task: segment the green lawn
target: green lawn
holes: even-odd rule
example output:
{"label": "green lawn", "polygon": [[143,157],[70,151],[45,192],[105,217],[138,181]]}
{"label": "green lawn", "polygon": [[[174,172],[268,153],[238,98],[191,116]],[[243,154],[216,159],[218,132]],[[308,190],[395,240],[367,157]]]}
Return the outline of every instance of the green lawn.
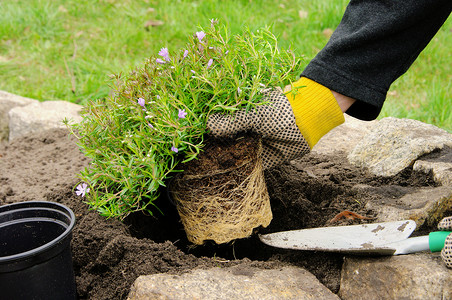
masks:
{"label": "green lawn", "polygon": [[[254,29],[273,24],[273,32],[278,35],[282,46],[288,47],[291,43],[298,53],[303,54],[308,62],[326,43],[330,32],[337,26],[348,1],[340,0],[297,1],[291,0],[270,1],[262,0],[197,1],[107,0],[92,1],[82,0],[2,0],[0,6],[0,89],[16,94],[41,100],[62,99],[82,104],[90,99],[105,97],[109,92],[109,75],[120,72],[127,73],[133,68],[143,63],[146,58],[163,47],[174,49],[184,46],[186,36],[198,30],[198,25],[209,26],[209,19],[216,18],[223,23],[228,23],[234,34],[240,32],[244,25]],[[409,71],[393,85],[381,116],[407,117],[427,122],[452,131],[451,78],[451,63],[450,58],[452,22],[450,18]]]}

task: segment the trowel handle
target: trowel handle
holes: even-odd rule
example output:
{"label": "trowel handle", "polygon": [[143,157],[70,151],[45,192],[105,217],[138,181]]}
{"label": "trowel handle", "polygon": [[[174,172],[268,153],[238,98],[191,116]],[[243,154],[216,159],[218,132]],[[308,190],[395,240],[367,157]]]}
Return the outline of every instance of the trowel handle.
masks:
{"label": "trowel handle", "polygon": [[442,250],[444,246],[446,238],[452,231],[438,231],[434,232],[429,233],[429,248],[431,252],[437,252]]}

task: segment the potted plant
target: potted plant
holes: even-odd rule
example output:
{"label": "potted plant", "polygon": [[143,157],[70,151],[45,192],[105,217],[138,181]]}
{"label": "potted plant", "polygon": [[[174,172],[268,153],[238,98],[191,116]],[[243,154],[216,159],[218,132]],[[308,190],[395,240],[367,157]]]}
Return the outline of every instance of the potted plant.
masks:
{"label": "potted plant", "polygon": [[[265,213],[255,211],[256,215],[266,215],[260,225],[267,226],[272,218],[259,158],[259,139],[232,139],[235,141],[221,142],[209,138],[206,123],[212,113],[232,113],[242,108],[250,109],[263,103],[263,90],[286,86],[300,74],[302,59],[289,50],[278,49],[277,38],[266,27],[253,32],[247,28],[242,34],[231,36],[227,27],[218,25],[216,20],[211,20],[210,26],[197,32],[188,38],[188,42],[183,49],[163,48],[140,68],[125,76],[119,74],[114,76],[114,91],[107,99],[90,102],[85,108],[83,121],[75,126],[81,149],[91,160],[91,164],[79,175],[91,190],[86,196],[89,204],[103,216],[123,218],[133,211],[145,210],[151,214],[158,210],[154,202],[159,196],[159,187],[167,185],[169,179],[179,173],[188,175],[184,180],[193,181],[198,175],[201,182],[208,182],[207,177],[212,166],[208,164],[203,167],[204,160],[199,159],[200,155],[215,148],[222,152],[245,147],[243,140],[254,141],[245,145],[252,148],[241,153],[236,159],[252,163],[252,167],[247,167],[243,179],[247,180],[248,189],[258,186],[259,192],[252,196],[268,203],[263,206]],[[184,176],[177,176],[171,190],[189,238],[193,242],[199,244],[205,239],[212,239],[220,243],[251,234],[249,228],[240,236],[217,239],[213,236],[205,235],[198,238],[191,238],[184,217],[196,210],[197,217],[219,209],[230,209],[236,201],[221,200],[216,208],[188,208],[180,196],[189,194],[190,184],[180,183]],[[232,186],[211,182],[210,186],[219,188],[208,192],[201,189],[197,195],[214,195],[220,190],[234,190]],[[207,222],[225,227],[226,223],[219,222],[218,215]],[[252,173],[256,166],[261,171],[259,176]],[[234,219],[238,217],[225,214],[225,218]],[[232,145],[236,142],[241,143],[239,147]],[[251,173],[254,181],[249,183]],[[247,158],[239,157],[246,154]]]}

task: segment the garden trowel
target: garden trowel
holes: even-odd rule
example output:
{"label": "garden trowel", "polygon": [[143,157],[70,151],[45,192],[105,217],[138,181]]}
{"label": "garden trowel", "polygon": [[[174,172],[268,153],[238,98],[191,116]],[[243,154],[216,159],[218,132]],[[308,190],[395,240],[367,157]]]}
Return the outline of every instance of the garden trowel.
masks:
{"label": "garden trowel", "polygon": [[347,253],[355,254],[386,255],[395,255],[406,254],[429,250],[433,252],[439,251],[443,248],[445,240],[450,231],[442,231],[432,232],[426,236],[409,237],[416,227],[416,223],[411,220],[367,224],[346,226],[327,227],[287,231],[261,235],[259,236],[261,241],[266,244],[274,247],[299,250],[306,250]]}

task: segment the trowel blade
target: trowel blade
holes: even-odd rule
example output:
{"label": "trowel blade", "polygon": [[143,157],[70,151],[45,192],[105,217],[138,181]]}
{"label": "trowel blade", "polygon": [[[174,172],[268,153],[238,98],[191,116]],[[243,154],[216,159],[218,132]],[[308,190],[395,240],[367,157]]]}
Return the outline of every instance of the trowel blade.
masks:
{"label": "trowel blade", "polygon": [[397,221],[368,224],[344,226],[315,228],[289,231],[260,235],[260,240],[264,243],[274,247],[299,250],[311,250],[360,254],[370,254],[391,255],[395,253],[396,249],[386,245],[407,239],[416,228],[416,223],[412,220]]}

